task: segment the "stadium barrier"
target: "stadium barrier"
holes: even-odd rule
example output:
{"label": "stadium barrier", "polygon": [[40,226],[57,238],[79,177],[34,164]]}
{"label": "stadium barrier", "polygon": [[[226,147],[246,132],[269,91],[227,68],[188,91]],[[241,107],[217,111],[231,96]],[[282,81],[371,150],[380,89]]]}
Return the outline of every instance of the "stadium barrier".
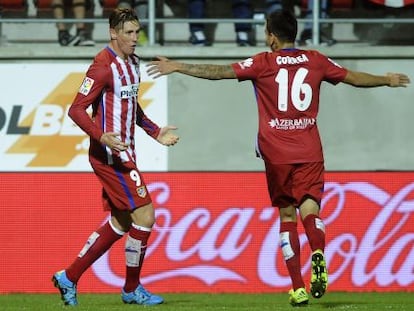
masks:
{"label": "stadium barrier", "polygon": [[[319,30],[322,24],[354,24],[355,32],[361,38],[374,41],[381,39],[385,31],[388,37],[397,34],[397,40],[400,35],[400,40],[414,42],[411,30],[407,35],[400,29],[402,25],[409,28],[414,21],[414,5],[408,0],[405,8],[390,8],[377,4],[372,4],[367,11],[361,1],[333,0],[333,9],[332,18],[320,18],[316,12],[319,12],[319,1],[314,1],[313,14],[313,19],[299,18],[298,23],[313,22],[313,44],[317,45],[320,41]],[[1,0],[0,5],[0,37],[5,41],[2,31],[2,24],[7,23],[71,23],[82,21],[88,24],[106,23],[108,12],[116,6],[116,0],[87,1],[87,19],[74,19],[70,17],[63,19],[54,19],[50,4],[52,0],[34,0],[36,11],[36,17],[27,16],[27,0]],[[185,18],[167,18],[163,16],[163,8],[165,1],[149,0],[148,18],[141,20],[148,24],[148,40],[150,46],[164,42],[163,33],[163,27],[167,24],[197,22],[208,24],[229,23],[241,22],[256,25],[264,25],[264,8],[255,9],[256,15],[251,19],[217,18],[189,19]],[[96,4],[102,8],[102,16],[93,16],[93,8]],[[301,11],[306,9],[306,1],[302,1]],[[374,30],[364,26],[368,25],[376,26]],[[378,7],[386,8],[378,10]],[[391,27],[395,29],[391,33]],[[369,10],[375,8],[373,12]],[[375,3],[379,1],[371,1]]]}

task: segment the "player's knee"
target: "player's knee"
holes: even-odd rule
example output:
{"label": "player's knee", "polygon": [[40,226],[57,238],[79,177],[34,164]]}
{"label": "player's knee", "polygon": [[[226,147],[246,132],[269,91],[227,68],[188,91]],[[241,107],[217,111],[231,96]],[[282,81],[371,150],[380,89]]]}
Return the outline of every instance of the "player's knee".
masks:
{"label": "player's knee", "polygon": [[153,207],[152,204],[150,204],[137,208],[132,212],[131,216],[132,220],[135,224],[149,228],[152,228],[155,222],[155,212]]}
{"label": "player's knee", "polygon": [[296,208],[292,206],[288,206],[288,207],[281,208],[279,209],[280,217],[282,222],[292,221],[296,221]]}

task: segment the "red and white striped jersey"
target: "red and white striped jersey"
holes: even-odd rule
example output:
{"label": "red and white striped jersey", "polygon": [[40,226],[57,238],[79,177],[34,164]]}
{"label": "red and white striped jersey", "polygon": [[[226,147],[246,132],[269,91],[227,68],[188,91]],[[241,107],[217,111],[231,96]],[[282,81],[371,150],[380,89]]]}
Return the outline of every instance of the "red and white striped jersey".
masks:
{"label": "red and white striped jersey", "polygon": [[[98,53],[88,70],[81,86],[69,110],[69,115],[78,126],[90,136],[90,146],[89,153],[91,161],[97,160],[102,163],[112,164],[116,156],[123,162],[136,161],[135,148],[135,124],[139,125],[150,135],[155,138],[159,132],[159,127],[148,118],[144,113],[138,102],[138,92],[140,81],[139,59],[137,55],[131,55],[126,61],[116,55],[112,49],[107,47]],[[126,151],[118,152],[114,151],[100,143],[101,135],[106,132],[112,132],[119,133],[120,140],[130,145]],[[86,111],[92,105],[92,116],[90,117]]]}

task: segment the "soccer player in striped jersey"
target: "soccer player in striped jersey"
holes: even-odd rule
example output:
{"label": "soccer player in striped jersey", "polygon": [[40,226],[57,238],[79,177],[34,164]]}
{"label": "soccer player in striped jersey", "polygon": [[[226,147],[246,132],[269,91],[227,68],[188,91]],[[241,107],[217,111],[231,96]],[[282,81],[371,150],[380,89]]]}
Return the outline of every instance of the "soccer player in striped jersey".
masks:
{"label": "soccer player in striped jersey", "polygon": [[147,71],[151,76],[156,77],[176,72],[200,78],[213,80],[226,79],[251,80],[254,86],[259,116],[259,130],[257,140],[257,153],[264,161],[269,194],[273,206],[278,207],[280,215],[280,244],[284,258],[292,283],[292,288],[289,293],[289,301],[294,306],[307,304],[309,299],[301,273],[300,248],[297,226],[297,217],[301,218],[312,252],[312,267],[310,285],[310,291],[313,297],[318,298],[322,297],[327,289],[328,281],[327,267],[324,253],[325,243],[325,227],[319,213],[324,184],[324,162],[321,142],[316,120],[318,112],[320,87],[322,80],[335,85],[341,82],[358,87],[406,87],[410,80],[405,74],[391,73],[382,76],[353,71],[342,67],[317,51],[296,49],[294,45],[297,34],[297,20],[290,11],[275,11],[267,17],[265,31],[266,43],[272,51],[259,53],[243,61],[226,65],[204,64],[190,64],[174,61],[161,57],[149,64]]}
{"label": "soccer player in striped jersey", "polygon": [[[76,284],[85,271],[119,239],[127,233],[125,250],[126,262],[126,278],[121,297],[125,304],[155,305],[163,302],[163,298],[147,291],[140,282],[140,274],[151,229],[156,219],[151,198],[141,173],[137,167],[135,149],[135,124],[140,127],[155,140],[166,146],[174,145],[180,139],[172,132],[177,128],[173,126],[159,127],[145,115],[138,102],[138,91],[140,83],[140,59],[134,52],[140,32],[140,23],[133,9],[114,9],[109,18],[110,44],[98,53],[87,71],[83,82],[69,110],[69,115],[78,126],[90,136],[89,160],[94,171],[103,186],[102,195],[104,209],[112,214],[109,221],[92,233],[76,259],[65,269],[54,274],[52,280],[61,293],[61,297],[66,305],[78,305]],[[92,105],[92,116],[88,116],[87,109]]]}

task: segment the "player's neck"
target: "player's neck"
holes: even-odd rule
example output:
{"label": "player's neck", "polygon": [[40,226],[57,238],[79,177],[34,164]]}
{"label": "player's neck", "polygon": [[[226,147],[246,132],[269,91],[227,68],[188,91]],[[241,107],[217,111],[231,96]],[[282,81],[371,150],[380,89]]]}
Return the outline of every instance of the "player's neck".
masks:
{"label": "player's neck", "polygon": [[109,44],[109,46],[115,53],[115,54],[125,62],[129,62],[128,61],[129,56],[124,54],[116,45],[117,44],[113,44],[112,40]]}
{"label": "player's neck", "polygon": [[283,43],[280,47],[280,49],[290,49],[295,48],[295,46],[294,42],[285,42],[287,43]]}

